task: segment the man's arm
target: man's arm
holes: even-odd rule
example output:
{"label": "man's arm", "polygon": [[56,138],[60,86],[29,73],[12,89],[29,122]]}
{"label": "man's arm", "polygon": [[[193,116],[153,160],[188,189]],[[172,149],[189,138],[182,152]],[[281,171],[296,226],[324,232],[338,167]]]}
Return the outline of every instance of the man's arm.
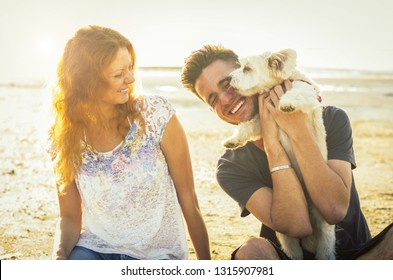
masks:
{"label": "man's arm", "polygon": [[[274,106],[270,104],[270,108],[273,116],[278,124],[288,135],[291,140],[294,153],[308,192],[313,202],[328,223],[333,224],[339,223],[346,215],[349,206],[350,198],[350,193],[352,181],[351,164],[348,162],[340,160],[333,160],[325,161],[313,137],[312,130],[307,124],[306,120],[308,116],[302,112],[285,113],[276,109],[278,100],[284,93],[285,89],[279,86],[271,93]],[[287,89],[292,88],[288,81],[284,84]]]}
{"label": "man's arm", "polygon": [[292,138],[293,149],[300,169],[303,176],[306,188],[313,202],[320,211],[326,221],[330,224],[336,224],[345,218],[349,206],[350,198],[350,193],[352,181],[351,168],[351,163],[340,160],[330,160],[326,162],[323,158],[317,146],[313,140],[311,133],[306,129],[303,133],[299,133]]}
{"label": "man's arm", "polygon": [[[312,234],[312,229],[309,218],[307,202],[301,185],[294,170],[290,168],[272,172],[273,189],[264,187],[255,192],[250,198],[246,205],[247,209],[264,224],[277,231],[289,236],[300,238]],[[290,163],[289,159],[278,138],[278,128],[276,123],[267,107],[271,105],[271,100],[268,94],[259,96],[259,106],[263,139],[263,149],[265,150],[268,160],[270,169],[279,166],[286,165]]]}

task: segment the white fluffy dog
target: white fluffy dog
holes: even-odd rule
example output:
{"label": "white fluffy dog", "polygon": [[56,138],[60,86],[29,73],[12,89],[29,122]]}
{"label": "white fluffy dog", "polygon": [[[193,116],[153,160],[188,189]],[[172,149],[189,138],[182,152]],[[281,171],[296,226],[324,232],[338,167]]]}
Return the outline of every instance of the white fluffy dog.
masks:
{"label": "white fluffy dog", "polygon": [[[306,76],[296,68],[296,51],[289,49],[274,53],[267,52],[260,55],[252,56],[240,59],[241,67],[231,73],[231,86],[244,96],[249,96],[268,91],[285,80],[292,80],[293,89],[289,90],[280,98],[279,105],[279,109],[284,112],[302,111],[308,113],[309,121],[314,133],[317,144],[325,160],[327,160],[327,155],[326,134],[322,116],[322,108],[318,99],[319,90],[317,84]],[[335,226],[327,223],[313,204],[304,187],[309,207],[310,218],[313,229],[312,235],[301,239],[302,248],[315,254],[317,259],[335,259]],[[247,141],[261,139],[261,133],[258,113],[252,120],[239,124],[234,134],[224,142],[225,147],[232,149],[244,145]],[[303,255],[299,239],[289,237],[277,232],[277,236],[285,253],[293,259],[303,259]],[[299,179],[304,186],[304,182],[296,161],[288,136],[280,128],[279,133],[279,139],[284,148]]]}

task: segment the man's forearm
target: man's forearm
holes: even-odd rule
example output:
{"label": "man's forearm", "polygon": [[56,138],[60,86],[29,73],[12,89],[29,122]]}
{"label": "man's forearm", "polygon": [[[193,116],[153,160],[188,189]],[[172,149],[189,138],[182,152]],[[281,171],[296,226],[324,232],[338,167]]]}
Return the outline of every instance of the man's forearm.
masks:
{"label": "man's forearm", "polygon": [[304,133],[301,138],[292,139],[293,150],[297,160],[298,165],[302,174],[306,188],[313,202],[327,221],[332,224],[335,224],[341,220],[345,215],[349,204],[350,188],[350,183],[344,181],[340,175],[348,177],[348,175],[339,174],[329,166],[327,162],[324,159],[314,139],[310,133]]}
{"label": "man's forearm", "polygon": [[[311,227],[309,219],[307,202],[301,185],[293,168],[286,168],[272,173],[273,189],[271,211],[271,219],[275,230],[291,236],[297,236],[297,237],[309,234]],[[270,169],[279,166],[290,164],[289,158],[280,144],[273,149],[268,149],[267,153]]]}

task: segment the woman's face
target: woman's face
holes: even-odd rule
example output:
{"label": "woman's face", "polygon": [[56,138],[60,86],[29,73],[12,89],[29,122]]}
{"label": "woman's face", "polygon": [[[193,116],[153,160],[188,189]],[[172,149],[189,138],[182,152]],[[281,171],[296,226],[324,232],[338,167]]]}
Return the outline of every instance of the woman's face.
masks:
{"label": "woman's face", "polygon": [[108,83],[108,87],[104,93],[102,99],[103,102],[109,105],[114,105],[123,104],[127,102],[129,98],[129,85],[135,81],[134,75],[133,64],[132,60],[127,48],[124,47],[119,49],[113,60],[108,67],[104,71],[104,75],[107,79]]}

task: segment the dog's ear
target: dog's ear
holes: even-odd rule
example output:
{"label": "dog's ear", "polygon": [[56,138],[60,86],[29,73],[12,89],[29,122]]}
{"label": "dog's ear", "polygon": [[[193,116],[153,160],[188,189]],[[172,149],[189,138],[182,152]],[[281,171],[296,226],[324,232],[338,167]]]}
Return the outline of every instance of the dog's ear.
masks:
{"label": "dog's ear", "polygon": [[280,76],[285,79],[288,78],[296,66],[296,59],[297,55],[295,50],[289,49],[285,49],[278,52],[272,53],[268,58],[268,65],[271,70],[278,76]]}

